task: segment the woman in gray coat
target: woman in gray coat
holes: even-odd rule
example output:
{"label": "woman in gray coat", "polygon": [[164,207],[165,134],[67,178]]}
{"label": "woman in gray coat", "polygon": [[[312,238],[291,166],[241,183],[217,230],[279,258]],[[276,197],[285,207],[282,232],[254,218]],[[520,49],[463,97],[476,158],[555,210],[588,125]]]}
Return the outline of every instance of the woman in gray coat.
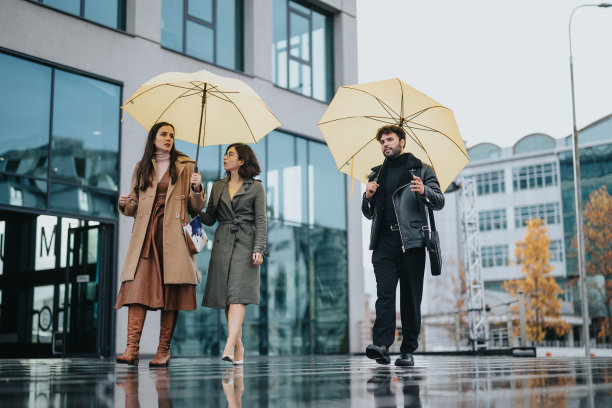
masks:
{"label": "woman in gray coat", "polygon": [[202,306],[224,309],[228,323],[228,337],[221,359],[238,365],[243,363],[244,349],[242,342],[242,325],[247,304],[259,304],[259,268],[266,254],[267,234],[266,205],[265,191],[261,181],[252,179],[261,173],[257,159],[252,149],[245,144],[237,143],[229,146],[223,158],[226,177],[214,182],[206,212],[201,212],[200,217],[203,223],[210,226],[219,220],[219,225],[215,233]]}

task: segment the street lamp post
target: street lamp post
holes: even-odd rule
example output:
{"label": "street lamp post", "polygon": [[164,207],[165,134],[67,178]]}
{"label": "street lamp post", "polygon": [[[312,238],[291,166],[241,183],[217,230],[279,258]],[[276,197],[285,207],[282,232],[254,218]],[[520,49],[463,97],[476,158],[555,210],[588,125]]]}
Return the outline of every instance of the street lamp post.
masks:
{"label": "street lamp post", "polygon": [[603,8],[612,7],[612,4],[606,3],[598,4],[586,4],[577,6],[571,13],[569,21],[569,39],[570,61],[571,92],[572,100],[573,136],[573,164],[576,217],[576,236],[578,248],[578,259],[579,275],[581,294],[581,305],[583,321],[583,336],[585,347],[585,356],[590,357],[590,347],[589,322],[588,304],[586,282],[586,274],[585,267],[586,263],[585,252],[583,226],[581,188],[579,160],[578,135],[576,121],[573,67],[572,43],[571,38],[571,24],[573,16],[577,9],[584,7],[599,7]]}

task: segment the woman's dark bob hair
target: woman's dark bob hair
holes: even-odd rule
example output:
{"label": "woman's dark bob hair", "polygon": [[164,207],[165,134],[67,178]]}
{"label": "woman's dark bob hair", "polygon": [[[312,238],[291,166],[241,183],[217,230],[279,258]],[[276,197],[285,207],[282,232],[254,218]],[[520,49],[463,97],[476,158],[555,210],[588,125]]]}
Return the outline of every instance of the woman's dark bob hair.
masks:
{"label": "woman's dark bob hair", "polygon": [[[256,156],[253,150],[248,145],[241,143],[235,143],[228,146],[226,150],[226,155],[230,148],[234,147],[237,153],[239,159],[244,161],[244,164],[240,166],[238,170],[238,174],[244,179],[253,178],[257,176],[261,173],[261,169]],[[226,171],[226,176],[231,176],[230,172]]]}

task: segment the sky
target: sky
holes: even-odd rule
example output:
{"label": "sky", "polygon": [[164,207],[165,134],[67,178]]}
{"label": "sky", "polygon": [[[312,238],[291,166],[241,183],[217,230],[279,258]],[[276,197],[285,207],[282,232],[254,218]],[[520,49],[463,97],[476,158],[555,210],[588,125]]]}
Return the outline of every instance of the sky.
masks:
{"label": "sky", "polygon": [[[358,72],[360,83],[397,77],[454,111],[459,128],[468,148],[486,141],[506,148],[530,133],[545,133],[555,138],[567,136],[572,132],[572,122],[568,24],[573,8],[585,2],[566,0],[518,0],[510,1],[488,0],[357,0]],[[572,20],[572,39],[577,125],[579,129],[612,112],[612,8],[587,7],[577,10]]]}

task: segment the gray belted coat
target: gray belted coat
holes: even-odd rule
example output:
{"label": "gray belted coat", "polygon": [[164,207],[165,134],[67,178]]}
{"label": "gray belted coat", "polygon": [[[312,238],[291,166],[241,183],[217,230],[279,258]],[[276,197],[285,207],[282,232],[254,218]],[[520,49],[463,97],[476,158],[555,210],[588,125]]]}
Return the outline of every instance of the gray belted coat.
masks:
{"label": "gray belted coat", "polygon": [[202,305],[206,307],[223,308],[230,304],[258,304],[260,291],[260,267],[253,265],[252,256],[254,252],[266,255],[267,229],[265,191],[261,180],[246,179],[231,201],[228,189],[228,177],[215,181],[209,195],[209,202],[205,212],[200,212],[200,218],[204,224],[211,226],[218,220],[219,224],[215,233]]}

